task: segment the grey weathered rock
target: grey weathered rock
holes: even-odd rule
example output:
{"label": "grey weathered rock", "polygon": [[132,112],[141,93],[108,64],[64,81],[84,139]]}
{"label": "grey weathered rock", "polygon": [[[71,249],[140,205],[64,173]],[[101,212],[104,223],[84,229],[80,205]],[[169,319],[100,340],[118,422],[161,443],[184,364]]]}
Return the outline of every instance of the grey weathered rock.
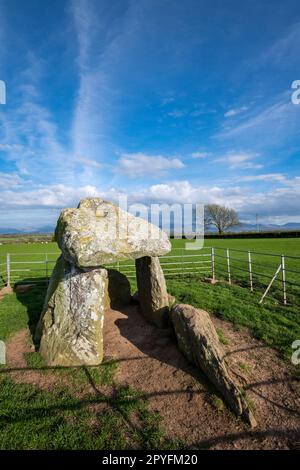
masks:
{"label": "grey weathered rock", "polygon": [[165,278],[158,258],[146,256],[136,260],[136,275],[138,291],[138,297],[142,312],[146,319],[160,328],[168,327],[169,321],[169,299],[166,286]]}
{"label": "grey weathered rock", "polygon": [[131,288],[130,283],[125,275],[116,270],[112,269],[107,269],[108,277],[108,293],[110,308],[117,309],[125,306],[131,303]]}
{"label": "grey weathered rock", "polygon": [[77,209],[64,209],[59,218],[56,229],[56,240],[63,253],[65,259],[80,268],[98,267],[114,261],[139,258],[143,256],[160,256],[170,251],[171,247],[167,234],[155,226],[140,218],[127,213],[114,204],[98,198],[88,198],[81,201]]}
{"label": "grey weathered rock", "polygon": [[216,387],[232,410],[239,416],[243,417],[252,427],[256,426],[256,421],[244,398],[228,372],[223,358],[224,356],[220,342],[216,331],[208,313],[203,310],[197,309],[189,305],[181,304],[176,304],[171,311],[171,317],[178,343],[180,349],[189,361],[197,365],[205,374]]}
{"label": "grey weathered rock", "polygon": [[85,272],[71,265],[61,256],[57,262],[50,281],[41,318],[38,325],[35,337],[35,342],[40,342],[40,352],[47,365],[73,366],[78,365],[95,365],[100,364],[103,358],[103,339],[102,334],[105,306],[109,305],[107,284],[108,280],[106,269],[97,269]]}

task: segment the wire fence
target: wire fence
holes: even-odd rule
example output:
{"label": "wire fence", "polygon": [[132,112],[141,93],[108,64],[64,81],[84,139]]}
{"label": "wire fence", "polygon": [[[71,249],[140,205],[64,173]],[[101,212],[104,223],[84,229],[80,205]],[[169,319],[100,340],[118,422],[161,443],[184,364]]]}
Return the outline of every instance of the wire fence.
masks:
{"label": "wire fence", "polygon": [[[271,296],[283,304],[294,303],[299,304],[300,294],[300,257],[279,254],[214,247],[205,247],[200,250],[194,251],[174,247],[171,253],[160,257],[160,262],[166,278],[192,276],[209,279],[213,282],[224,281],[230,284],[238,284],[251,290],[261,292],[261,304],[267,296]],[[0,288],[9,285],[35,283],[48,283],[58,256],[59,252],[49,253],[9,253],[0,256]],[[119,270],[131,280],[135,280],[135,261],[129,260],[110,264],[107,267]]]}

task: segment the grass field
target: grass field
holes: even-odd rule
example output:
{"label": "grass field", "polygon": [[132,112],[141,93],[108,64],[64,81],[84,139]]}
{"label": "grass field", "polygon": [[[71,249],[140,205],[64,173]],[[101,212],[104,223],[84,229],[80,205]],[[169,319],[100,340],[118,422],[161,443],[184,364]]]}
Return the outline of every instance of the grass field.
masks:
{"label": "grass field", "polygon": [[[27,367],[39,374],[57,374],[57,382],[50,392],[29,384],[18,384],[9,378],[5,366],[0,366],[0,449],[128,449],[132,448],[155,449],[169,449],[184,448],[181,443],[166,438],[160,415],[149,411],[147,403],[138,390],[114,384],[114,380],[117,364],[106,360],[100,368],[85,368],[49,371],[45,367],[38,353],[32,352],[26,355]],[[257,279],[253,294],[246,286],[248,281],[244,274],[234,267],[244,264],[243,254],[236,252],[235,257],[241,259],[232,265],[235,282],[230,286],[226,281],[212,285],[204,280],[204,273],[167,276],[168,289],[179,301],[202,308],[219,317],[235,324],[237,329],[241,326],[247,326],[254,335],[281,352],[290,361],[292,341],[300,338],[299,292],[289,292],[289,305],[283,306],[280,302],[281,290],[275,287],[263,306],[259,306],[264,280]],[[0,339],[6,341],[15,333],[28,326],[32,332],[41,312],[46,289],[46,283],[40,283],[27,293],[9,295],[0,300]],[[6,244],[0,247],[0,261],[5,263],[6,252],[10,253],[14,261],[30,260],[24,271],[24,265],[13,265],[19,271],[20,279],[44,279],[45,267],[33,263],[45,258],[45,253],[49,253],[49,274],[59,252],[56,244]],[[265,239],[233,240],[206,240],[206,251],[213,245],[221,255],[224,248],[300,256],[300,239]],[[261,271],[267,275],[276,265],[278,258],[265,255],[257,256]],[[223,258],[216,258],[216,274],[219,279],[226,279],[226,266],[222,266]],[[173,240],[172,254],[179,257],[184,249],[184,240]],[[91,381],[96,386],[103,386],[106,393],[89,394],[85,390]],[[292,260],[291,268],[299,270],[299,260]],[[220,339],[227,341],[222,332],[218,331]],[[101,405],[101,411],[95,413],[95,406]],[[210,264],[206,273],[210,275]],[[132,279],[132,290],[136,284]]]}
{"label": "grass field", "polygon": [[[282,306],[282,286],[280,277],[271,288],[270,293],[261,307],[259,301],[266,287],[279,265],[281,254],[294,257],[300,257],[300,238],[254,239],[234,239],[206,240],[203,252],[185,251],[185,240],[172,240],[173,249],[171,255],[176,257],[167,259],[173,263],[165,266],[166,259],[162,258],[161,262],[165,271],[169,290],[179,301],[188,303],[206,309],[211,313],[231,321],[237,325],[249,326],[255,336],[262,339],[280,350],[288,357],[291,353],[291,344],[296,339],[300,339],[300,288],[293,284],[300,284],[299,275],[295,272],[300,270],[300,258],[286,258],[287,293],[288,305]],[[12,264],[12,276],[18,276],[18,280],[27,279],[38,279],[45,280],[46,273],[49,277],[59,252],[56,243],[39,243],[21,244],[0,245],[0,272],[5,270],[5,256],[8,251],[11,255],[11,260],[15,262],[27,261],[26,265]],[[230,249],[232,285],[223,282],[213,285],[203,281],[205,277],[211,277],[211,265],[209,257],[200,258],[194,255],[201,254],[210,254],[211,246],[215,247],[215,261],[216,279],[227,281],[226,249]],[[119,264],[120,269],[125,273],[130,272],[132,287],[132,291],[136,289],[134,274],[134,264],[127,261]],[[254,292],[250,292],[249,287],[248,258],[248,249],[252,252]],[[37,261],[45,260],[45,253],[48,253],[48,264],[47,273],[45,264],[36,264]],[[184,260],[189,263],[183,266],[180,261]],[[196,264],[202,259],[206,264]],[[180,258],[186,254],[189,258]],[[195,274],[189,274],[192,269]],[[274,256],[268,254],[273,252]]]}
{"label": "grass field", "polygon": [[[147,401],[138,390],[114,383],[114,376],[118,366],[116,362],[106,359],[101,366],[59,369],[45,367],[40,355],[35,352],[26,353],[27,370],[43,376],[46,381],[48,374],[52,375],[49,390],[44,390],[32,384],[17,384],[10,376],[10,370],[5,366],[0,366],[0,449],[15,449],[19,450],[28,449],[79,449],[83,450],[90,449],[172,449],[180,447],[180,443],[166,438],[159,413],[149,411]],[[41,312],[46,288],[40,285],[26,293],[9,295],[0,300],[0,339],[6,341],[15,333],[27,327],[33,330]],[[91,383],[97,393],[90,393]]]}
{"label": "grass field", "polygon": [[[215,247],[215,270],[217,279],[228,279],[227,270],[226,249],[230,249],[230,261],[231,275],[234,281],[244,286],[249,285],[248,261],[248,250],[252,251],[252,265],[254,286],[259,289],[265,289],[281,261],[280,257],[283,253],[287,257],[285,261],[287,285],[291,297],[300,295],[300,282],[299,278],[300,264],[300,238],[277,239],[272,238],[268,239],[224,239],[216,240],[206,239],[203,251],[185,250],[186,240],[172,240],[173,249],[171,254],[174,258],[167,257],[160,260],[167,276],[182,274],[186,272],[195,271],[207,275],[211,275],[211,268],[210,247]],[[11,261],[11,276],[13,280],[21,280],[27,277],[46,277],[50,275],[59,251],[56,243],[50,243],[8,244],[0,246],[0,280],[2,273],[4,283],[6,266],[6,253],[10,253]],[[134,262],[126,261],[119,265],[123,272],[134,278]],[[273,296],[279,300],[281,293],[281,282],[277,279],[273,288]],[[295,304],[294,297],[289,299]],[[205,256],[196,256],[203,253]],[[44,264],[38,264],[41,260]],[[47,252],[47,264],[46,259]]]}

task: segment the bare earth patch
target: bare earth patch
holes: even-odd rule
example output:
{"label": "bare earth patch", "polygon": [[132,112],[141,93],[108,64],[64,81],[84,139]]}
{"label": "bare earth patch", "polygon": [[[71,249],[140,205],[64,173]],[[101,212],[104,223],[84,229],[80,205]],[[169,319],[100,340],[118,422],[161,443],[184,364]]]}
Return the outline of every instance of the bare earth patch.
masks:
{"label": "bare earth patch", "polygon": [[[280,358],[276,352],[262,343],[252,338],[246,329],[237,330],[232,324],[213,318],[216,328],[222,332],[228,343],[223,346],[226,352],[225,357],[231,371],[241,387],[246,390],[259,425],[253,430],[236,417],[225,407],[203,375],[187,362],[178,350],[171,330],[160,330],[146,322],[140,314],[137,306],[131,306],[121,312],[110,310],[106,312],[104,331],[105,347],[105,356],[117,360],[119,365],[115,378],[117,384],[127,384],[142,391],[149,402],[150,409],[159,412],[164,419],[163,424],[169,437],[178,438],[185,443],[185,447],[217,449],[300,449],[300,405],[299,382],[293,376],[294,368]],[[44,374],[27,366],[23,353],[31,351],[29,331],[22,329],[7,342],[7,366],[13,379],[18,382],[33,383],[44,389],[50,389],[58,383],[62,385],[62,378],[52,372]],[[104,393],[109,391],[103,388]]]}
{"label": "bare earth patch", "polygon": [[225,408],[221,410],[212,389],[203,376],[192,366],[188,364],[177,348],[171,332],[158,329],[145,322],[136,308],[130,307],[122,312],[116,311],[107,311],[105,327],[106,354],[120,361],[116,379],[119,383],[126,383],[143,391],[148,399],[152,410],[157,410],[164,417],[164,426],[169,436],[179,438],[192,448],[233,449],[279,449],[300,448],[300,394],[296,391],[299,384],[293,377],[294,369],[279,357],[275,351],[251,337],[245,329],[237,331],[233,325],[214,318],[214,323],[217,328],[222,330],[229,343],[224,347],[229,367],[241,386],[247,389],[247,394],[254,406],[258,426],[253,431]]}
{"label": "bare earth patch", "polygon": [[0,300],[6,295],[12,294],[13,292],[12,288],[8,286],[1,288],[0,291]]}
{"label": "bare earth patch", "polygon": [[28,329],[24,329],[15,334],[6,344],[6,355],[7,363],[6,365],[10,376],[16,383],[23,383],[34,384],[45,390],[49,389],[57,384],[62,382],[61,378],[54,374],[49,373],[45,374],[35,369],[28,367],[25,357],[25,354],[34,351],[31,342],[30,333]]}

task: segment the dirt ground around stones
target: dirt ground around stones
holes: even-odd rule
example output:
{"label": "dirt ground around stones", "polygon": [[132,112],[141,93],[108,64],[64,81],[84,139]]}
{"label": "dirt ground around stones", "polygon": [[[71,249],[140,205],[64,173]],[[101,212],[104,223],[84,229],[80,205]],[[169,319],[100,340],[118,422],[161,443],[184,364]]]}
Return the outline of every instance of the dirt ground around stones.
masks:
{"label": "dirt ground around stones", "polygon": [[[300,449],[300,381],[295,378],[293,366],[285,361],[272,349],[252,338],[246,329],[237,329],[232,324],[213,318],[216,328],[222,331],[229,344],[223,345],[225,359],[232,375],[240,386],[245,389],[258,423],[256,429],[251,429],[225,407],[211,386],[197,369],[189,364],[178,350],[172,330],[160,330],[145,321],[139,311],[138,306],[130,306],[122,311],[110,310],[106,312],[104,328],[105,356],[119,361],[115,379],[116,384],[129,385],[142,391],[147,399],[151,410],[159,412],[163,418],[163,423],[167,436],[180,439],[185,444],[185,448],[199,449]],[[64,379],[54,374],[43,374],[27,367],[24,353],[32,351],[28,330],[21,330],[7,342],[7,368],[12,370],[10,374],[16,382],[34,383],[44,389],[50,389],[58,383],[62,385]],[[93,392],[91,386],[85,393]],[[102,392],[110,393],[107,388]]]}

